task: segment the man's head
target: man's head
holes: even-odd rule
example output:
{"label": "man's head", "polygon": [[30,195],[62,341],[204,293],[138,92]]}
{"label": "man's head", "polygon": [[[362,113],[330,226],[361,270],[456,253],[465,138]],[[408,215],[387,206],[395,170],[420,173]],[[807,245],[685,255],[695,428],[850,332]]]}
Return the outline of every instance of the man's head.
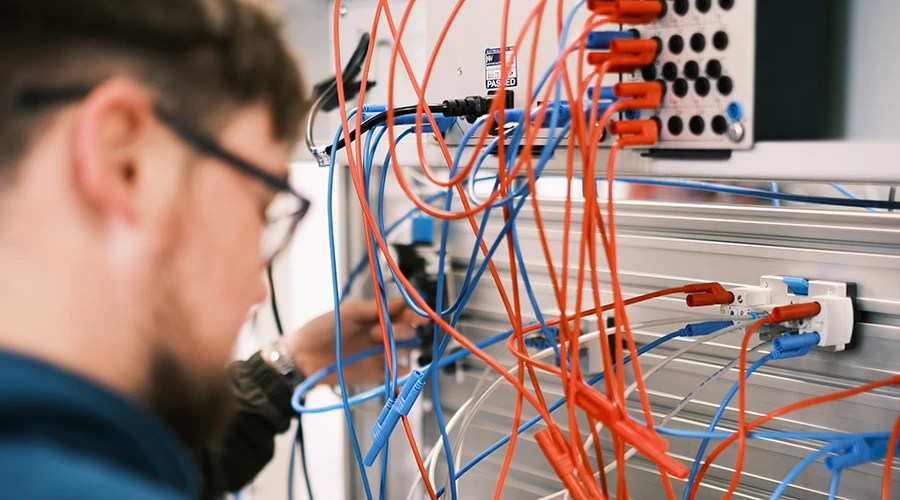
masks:
{"label": "man's head", "polygon": [[0,306],[6,326],[0,326],[0,346],[45,358],[127,392],[154,406],[187,439],[212,422],[191,428],[202,409],[217,409],[224,398],[221,378],[237,332],[249,308],[264,297],[261,271],[260,238],[270,204],[287,176],[287,164],[306,107],[297,67],[275,21],[260,9],[240,0],[4,0],[0,5],[0,274],[18,279],[0,284]]}

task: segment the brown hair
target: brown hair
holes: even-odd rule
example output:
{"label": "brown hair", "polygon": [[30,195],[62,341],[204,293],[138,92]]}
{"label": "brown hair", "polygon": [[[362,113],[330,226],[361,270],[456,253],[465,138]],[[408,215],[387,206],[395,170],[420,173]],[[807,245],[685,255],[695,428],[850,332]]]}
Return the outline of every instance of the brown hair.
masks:
{"label": "brown hair", "polygon": [[1,0],[0,5],[0,175],[21,156],[50,117],[49,110],[38,112],[16,108],[15,101],[23,90],[95,85],[110,77],[123,74],[135,77],[155,90],[160,104],[185,118],[212,128],[221,124],[223,117],[236,108],[256,104],[265,104],[271,113],[273,130],[278,140],[296,141],[306,106],[306,100],[296,61],[283,37],[277,19],[260,7],[241,0]]}

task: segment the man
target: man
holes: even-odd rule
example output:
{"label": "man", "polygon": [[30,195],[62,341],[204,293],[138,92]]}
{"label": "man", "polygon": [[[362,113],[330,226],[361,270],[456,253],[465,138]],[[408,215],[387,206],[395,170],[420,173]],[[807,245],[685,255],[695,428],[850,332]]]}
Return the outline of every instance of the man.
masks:
{"label": "man", "polygon": [[[237,402],[237,411],[233,422],[223,435],[204,450],[202,461],[204,479],[203,500],[213,500],[228,492],[240,492],[269,462],[273,457],[275,436],[288,430],[294,414],[290,402],[293,388],[302,381],[303,377],[335,363],[334,329],[334,313],[327,313],[315,319],[296,332],[285,337],[244,362],[233,363],[230,371],[232,391]],[[346,355],[382,345],[382,336],[375,302],[350,302],[341,307],[343,350]],[[344,367],[345,381],[350,385],[383,380],[384,362],[382,357],[372,357]],[[388,302],[388,311],[393,322],[395,336],[399,339],[415,336],[414,325],[423,320],[407,308],[402,298]],[[337,383],[336,374],[324,378],[323,383],[333,385]]]}
{"label": "man", "polygon": [[[334,362],[333,326],[325,316],[226,375],[223,369],[249,307],[265,297],[260,271],[289,240],[309,204],[288,186],[286,166],[306,107],[297,67],[274,21],[261,10],[237,0],[1,0],[0,7],[0,382],[0,497],[15,499],[191,499],[200,496],[202,484],[193,460],[204,456],[207,492],[231,488],[248,477],[222,479],[235,470],[250,476],[263,464],[242,464],[242,448],[271,442],[273,434],[286,428],[288,381]],[[362,349],[377,339],[374,305],[356,304],[341,313],[351,324],[347,341]],[[353,374],[356,381],[368,380],[382,369],[378,359]],[[228,425],[233,394],[240,395],[237,424]],[[391,304],[394,317],[406,315],[402,305]]]}

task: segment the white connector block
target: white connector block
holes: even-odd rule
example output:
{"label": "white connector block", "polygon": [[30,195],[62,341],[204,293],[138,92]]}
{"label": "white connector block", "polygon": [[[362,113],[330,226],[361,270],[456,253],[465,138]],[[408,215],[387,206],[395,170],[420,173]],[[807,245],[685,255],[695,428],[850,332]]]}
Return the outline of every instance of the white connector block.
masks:
{"label": "white connector block", "polygon": [[830,348],[836,351],[843,351],[851,341],[854,327],[854,314],[852,304],[852,300],[848,297],[822,296],[814,296],[809,299],[821,304],[821,313],[800,324],[800,333],[818,332],[820,336],[819,348]]}
{"label": "white connector block", "polygon": [[817,332],[821,339],[817,347],[837,351],[843,351],[851,341],[854,325],[853,301],[849,294],[848,283],[819,280],[807,281],[806,295],[795,293],[782,276],[762,276],[759,287],[742,287],[729,289],[735,296],[735,303],[720,307],[722,315],[743,316],[753,313],[761,315],[770,313],[773,308],[796,303],[818,302],[822,309],[818,315],[807,320],[787,323],[788,327],[796,329],[801,333]]}

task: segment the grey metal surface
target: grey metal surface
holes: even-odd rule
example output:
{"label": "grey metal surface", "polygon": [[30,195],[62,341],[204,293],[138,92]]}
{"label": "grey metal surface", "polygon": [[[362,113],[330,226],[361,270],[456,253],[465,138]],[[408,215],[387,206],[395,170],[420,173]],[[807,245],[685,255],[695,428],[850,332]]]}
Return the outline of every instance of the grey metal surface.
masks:
{"label": "grey metal surface", "polygon": [[[761,274],[790,275],[858,283],[863,320],[855,331],[860,343],[855,350],[842,353],[815,352],[805,358],[769,363],[749,380],[748,413],[753,417],[787,403],[851,387],[900,372],[900,215],[754,207],[668,204],[630,202],[617,204],[619,271],[626,296],[690,282],[717,281],[728,284],[756,285]],[[897,415],[900,390],[887,389],[794,413],[767,425],[768,429],[866,431],[889,429]],[[657,422],[708,376],[737,356],[741,334],[732,334],[705,345],[662,370],[647,385]],[[738,498],[767,498],[790,468],[819,445],[813,442],[780,442],[751,440]],[[561,488],[529,433],[519,440],[504,499],[534,499]],[[463,463],[509,431],[516,392],[508,388],[497,391],[475,420],[467,436]],[[460,329],[474,340],[510,328],[493,282],[486,277],[475,291]],[[545,312],[556,310],[545,263],[529,211],[519,215],[519,235],[531,281]],[[736,377],[734,371],[703,392],[669,425],[692,430],[704,429]],[[880,498],[881,465],[865,465],[843,474],[839,498],[858,499]],[[460,480],[461,499],[491,498],[505,447]],[[629,492],[634,499],[664,498],[658,474],[650,463],[636,456],[628,466]],[[443,375],[441,387],[442,402],[447,418],[471,395],[481,368],[475,362],[464,376]],[[786,498],[808,499],[825,498],[830,477],[819,462],[810,467],[788,491]],[[679,298],[669,298],[628,309],[631,323],[690,314]],[[698,498],[719,498],[731,477],[735,450],[724,453],[704,482]],[[457,281],[462,277],[474,239],[466,223],[453,225],[449,254],[453,256]],[[542,211],[551,236],[555,261],[560,263],[562,208],[558,202],[543,202]],[[689,463],[696,451],[697,440],[671,439],[671,453]],[[645,370],[684,344],[679,340],[641,357]],[[676,327],[635,331],[639,346]],[[721,425],[733,430],[736,420],[736,402],[725,414]],[[502,275],[509,265],[505,250],[494,257]],[[426,425],[425,443],[432,444],[438,435],[434,425]],[[603,297],[610,297],[608,273],[602,272]],[[573,230],[571,259],[577,259],[578,232]],[[549,399],[562,393],[550,382],[545,387]],[[635,416],[640,413],[636,395],[631,398]],[[900,495],[900,475],[895,475],[895,495]],[[490,223],[488,233],[496,234],[500,223]],[[569,266],[570,284],[576,279],[576,268]],[[611,448],[604,447],[607,461],[613,456]],[[682,483],[675,481],[676,491],[682,491]],[[525,418],[534,415],[526,405]],[[565,416],[557,420],[565,428]]]}

